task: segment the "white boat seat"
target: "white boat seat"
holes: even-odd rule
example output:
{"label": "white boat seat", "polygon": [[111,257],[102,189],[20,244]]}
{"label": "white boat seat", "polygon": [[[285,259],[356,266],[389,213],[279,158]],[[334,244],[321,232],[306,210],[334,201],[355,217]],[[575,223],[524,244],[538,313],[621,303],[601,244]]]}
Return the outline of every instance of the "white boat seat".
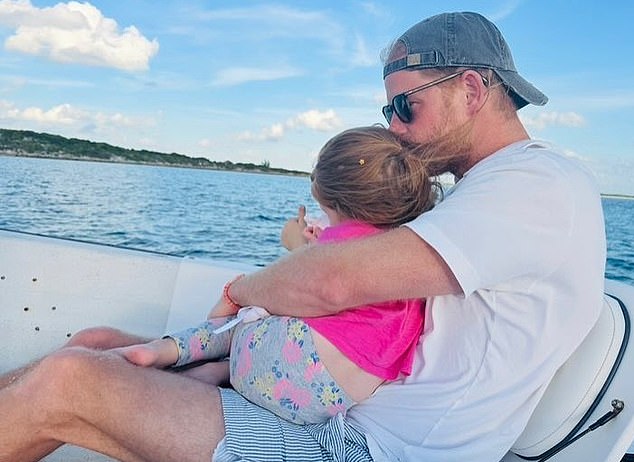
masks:
{"label": "white boat seat", "polygon": [[182,259],[179,267],[165,329],[165,333],[175,332],[185,328],[197,325],[205,319],[210,310],[219,299],[225,283],[241,273],[248,273],[254,271],[255,267],[244,264],[187,257]]}
{"label": "white boat seat", "polygon": [[530,460],[538,459],[568,436],[572,437],[583,426],[594,422],[585,422],[601,394],[605,383],[609,381],[612,374],[613,367],[623,354],[621,350],[629,337],[629,320],[627,313],[617,300],[605,295],[602,312],[596,324],[586,338],[567,362],[559,369],[530,419],[527,426],[512,448],[512,452],[521,457]]}

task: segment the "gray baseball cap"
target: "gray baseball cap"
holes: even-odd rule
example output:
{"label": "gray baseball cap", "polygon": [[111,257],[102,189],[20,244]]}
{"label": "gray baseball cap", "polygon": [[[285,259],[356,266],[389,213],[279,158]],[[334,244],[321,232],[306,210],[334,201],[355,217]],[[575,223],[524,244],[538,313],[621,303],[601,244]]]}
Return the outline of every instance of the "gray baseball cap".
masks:
{"label": "gray baseball cap", "polygon": [[407,55],[386,64],[383,73],[384,78],[390,74],[404,69],[419,70],[443,67],[455,67],[484,68],[493,70],[511,91],[518,108],[523,107],[530,103],[536,105],[544,105],[548,100],[547,96],[522,77],[517,72],[510,50],[499,29],[491,22],[480,14],[469,12],[442,13],[421,21],[405,32],[395,43],[401,42],[406,48]]}

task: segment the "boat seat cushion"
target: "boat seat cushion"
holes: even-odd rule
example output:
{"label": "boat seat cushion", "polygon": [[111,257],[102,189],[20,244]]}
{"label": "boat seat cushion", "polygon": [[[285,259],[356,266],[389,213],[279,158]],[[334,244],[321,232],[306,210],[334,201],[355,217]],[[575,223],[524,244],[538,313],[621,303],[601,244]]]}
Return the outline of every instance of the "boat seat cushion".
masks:
{"label": "boat seat cushion", "polygon": [[564,439],[575,427],[590,408],[609,375],[618,355],[625,333],[625,319],[618,301],[605,295],[602,312],[596,324],[572,356],[558,371],[549,385],[523,432],[510,451],[524,457],[534,457],[542,454]]}

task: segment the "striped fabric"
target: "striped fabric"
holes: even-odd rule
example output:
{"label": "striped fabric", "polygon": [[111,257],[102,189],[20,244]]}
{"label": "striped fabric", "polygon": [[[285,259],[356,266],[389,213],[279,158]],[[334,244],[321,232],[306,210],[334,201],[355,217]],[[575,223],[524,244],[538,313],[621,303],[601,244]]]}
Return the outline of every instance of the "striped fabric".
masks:
{"label": "striped fabric", "polygon": [[267,410],[253,404],[232,389],[220,389],[225,423],[225,438],[214,454],[213,462],[238,462],[242,461],[277,462],[372,462],[364,435],[350,425],[340,414],[321,424],[298,425],[284,420]]}

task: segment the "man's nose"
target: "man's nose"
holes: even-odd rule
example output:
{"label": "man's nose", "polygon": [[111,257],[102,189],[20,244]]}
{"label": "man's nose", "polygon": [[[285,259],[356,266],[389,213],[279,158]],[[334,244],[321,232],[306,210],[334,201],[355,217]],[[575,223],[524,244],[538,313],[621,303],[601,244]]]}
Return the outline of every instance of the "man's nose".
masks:
{"label": "man's nose", "polygon": [[388,130],[392,132],[393,133],[401,135],[407,131],[406,124],[401,121],[396,114],[393,114],[388,126]]}

